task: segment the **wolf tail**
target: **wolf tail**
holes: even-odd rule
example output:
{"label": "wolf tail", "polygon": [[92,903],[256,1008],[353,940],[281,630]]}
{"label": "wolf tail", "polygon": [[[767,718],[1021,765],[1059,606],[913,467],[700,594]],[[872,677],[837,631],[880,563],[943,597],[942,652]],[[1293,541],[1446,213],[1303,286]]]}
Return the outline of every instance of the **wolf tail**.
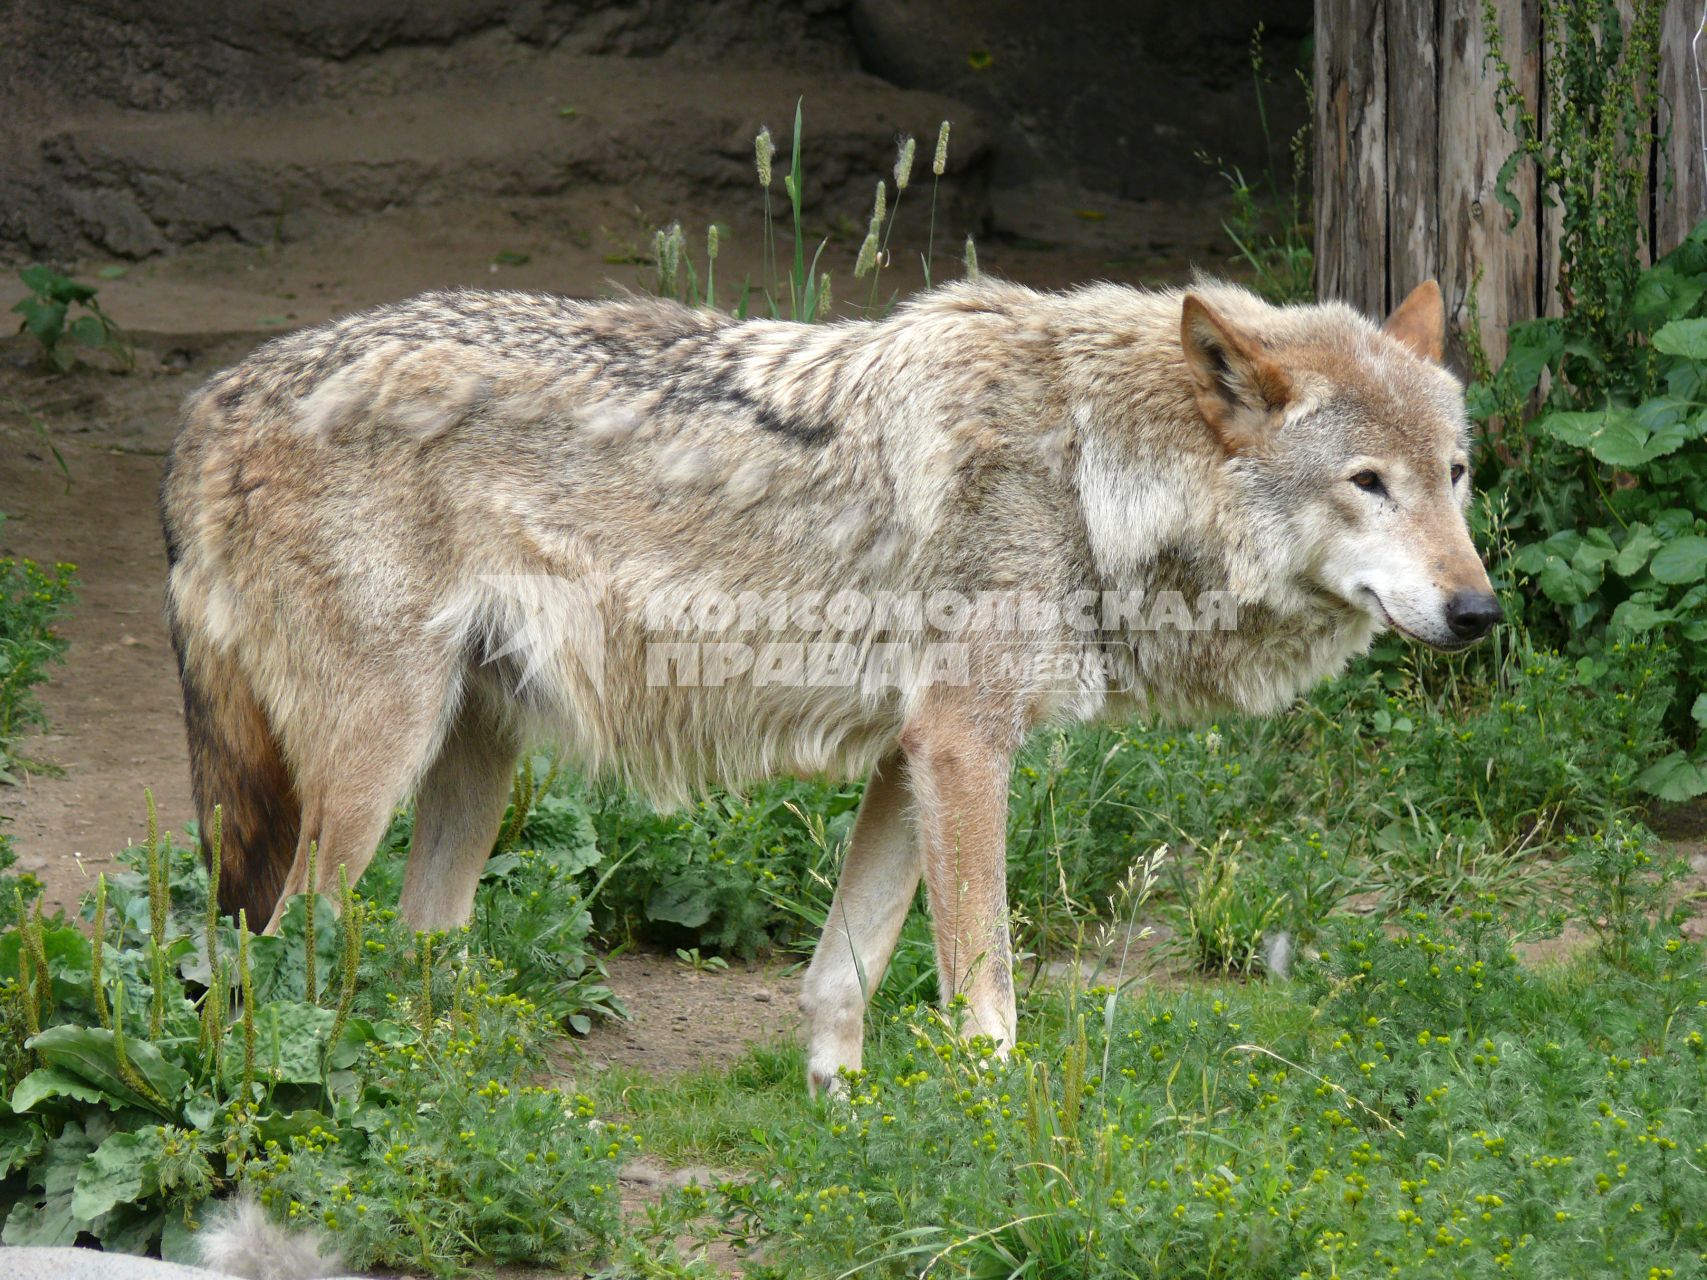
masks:
{"label": "wolf tail", "polygon": [[336,1249],[311,1229],[287,1229],[272,1221],[253,1194],[245,1190],[215,1208],[198,1237],[201,1265],[210,1271],[237,1280],[318,1280],[336,1275],[344,1265]]}
{"label": "wolf tail", "polygon": [[218,827],[218,901],[221,911],[233,917],[242,909],[249,927],[258,931],[269,922],[296,852],[301,823],[301,804],[273,729],[246,676],[228,653],[186,628],[174,609],[170,621],[183,693],[193,792],[199,820],[203,855],[210,865],[216,851],[214,832]]}

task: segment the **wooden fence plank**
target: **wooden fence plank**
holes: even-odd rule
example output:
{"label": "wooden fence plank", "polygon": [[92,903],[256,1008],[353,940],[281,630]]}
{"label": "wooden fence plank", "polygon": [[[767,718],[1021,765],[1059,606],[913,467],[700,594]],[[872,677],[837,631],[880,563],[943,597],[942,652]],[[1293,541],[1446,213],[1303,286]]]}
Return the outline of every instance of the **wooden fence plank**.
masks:
{"label": "wooden fence plank", "polygon": [[1385,3],[1381,0],[1318,0],[1316,11],[1316,89],[1318,104],[1316,179],[1318,293],[1325,297],[1343,298],[1368,311],[1379,311],[1385,302],[1386,184],[1386,118]]}
{"label": "wooden fence plank", "polygon": [[[1707,214],[1707,165],[1704,161],[1703,98],[1702,68],[1696,56],[1695,38],[1707,13],[1705,0],[1668,0],[1661,31],[1660,93],[1671,110],[1661,120],[1662,130],[1669,120],[1670,139],[1661,167],[1673,177],[1669,189],[1663,182],[1655,194],[1655,248],[1660,255],[1676,246]],[[1707,60],[1707,36],[1702,37],[1699,48],[1700,57]]]}
{"label": "wooden fence plank", "polygon": [[1383,315],[1404,299],[1415,286],[1441,273],[1440,204],[1439,64],[1438,43],[1440,0],[1387,0],[1386,53],[1388,94],[1387,141],[1389,189],[1385,296],[1378,310]]}
{"label": "wooden fence plank", "polygon": [[[1537,236],[1534,167],[1522,165],[1509,186],[1525,213],[1514,222],[1495,196],[1498,173],[1516,144],[1492,105],[1497,73],[1488,63],[1481,0],[1444,0],[1441,15],[1440,166],[1441,284],[1449,314],[1460,333],[1469,320],[1471,288],[1477,286],[1483,345],[1496,365],[1504,354],[1506,325],[1534,314],[1537,276]],[[1510,0],[1497,6],[1500,36],[1519,91],[1532,109],[1537,106],[1539,59],[1536,0]]]}

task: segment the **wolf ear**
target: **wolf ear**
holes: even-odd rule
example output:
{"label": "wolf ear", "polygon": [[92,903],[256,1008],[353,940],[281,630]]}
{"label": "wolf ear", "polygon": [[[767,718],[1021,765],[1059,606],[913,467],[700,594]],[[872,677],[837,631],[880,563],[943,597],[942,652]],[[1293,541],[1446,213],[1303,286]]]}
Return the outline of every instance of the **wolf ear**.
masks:
{"label": "wolf ear", "polygon": [[1398,340],[1420,358],[1440,364],[1444,356],[1446,319],[1442,294],[1437,282],[1430,278],[1418,285],[1392,313],[1382,327],[1384,333]]}
{"label": "wolf ear", "polygon": [[1183,300],[1181,341],[1199,410],[1231,455],[1258,444],[1271,426],[1272,416],[1292,399],[1292,386],[1284,371],[1267,356],[1260,344],[1228,322],[1196,294],[1187,294]]}

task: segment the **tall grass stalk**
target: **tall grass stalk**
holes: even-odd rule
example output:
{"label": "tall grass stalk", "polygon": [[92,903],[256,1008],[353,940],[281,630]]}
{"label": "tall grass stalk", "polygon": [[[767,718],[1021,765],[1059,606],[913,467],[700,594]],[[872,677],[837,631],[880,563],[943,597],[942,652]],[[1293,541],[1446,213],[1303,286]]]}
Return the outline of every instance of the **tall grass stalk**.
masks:
{"label": "tall grass stalk", "polygon": [[932,280],[931,271],[934,248],[937,202],[941,177],[946,168],[951,123],[945,119],[940,125],[932,163],[932,192],[927,241],[922,257],[924,282],[927,289],[931,287]]}

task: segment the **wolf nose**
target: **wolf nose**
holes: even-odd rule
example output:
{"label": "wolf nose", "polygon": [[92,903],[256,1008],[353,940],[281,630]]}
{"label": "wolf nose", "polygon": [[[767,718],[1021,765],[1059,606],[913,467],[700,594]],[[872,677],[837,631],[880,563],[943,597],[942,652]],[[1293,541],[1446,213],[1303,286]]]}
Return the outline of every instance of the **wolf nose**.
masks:
{"label": "wolf nose", "polygon": [[1502,615],[1502,610],[1496,596],[1485,592],[1461,591],[1451,596],[1446,605],[1445,615],[1448,626],[1455,636],[1465,640],[1480,638],[1489,632]]}

